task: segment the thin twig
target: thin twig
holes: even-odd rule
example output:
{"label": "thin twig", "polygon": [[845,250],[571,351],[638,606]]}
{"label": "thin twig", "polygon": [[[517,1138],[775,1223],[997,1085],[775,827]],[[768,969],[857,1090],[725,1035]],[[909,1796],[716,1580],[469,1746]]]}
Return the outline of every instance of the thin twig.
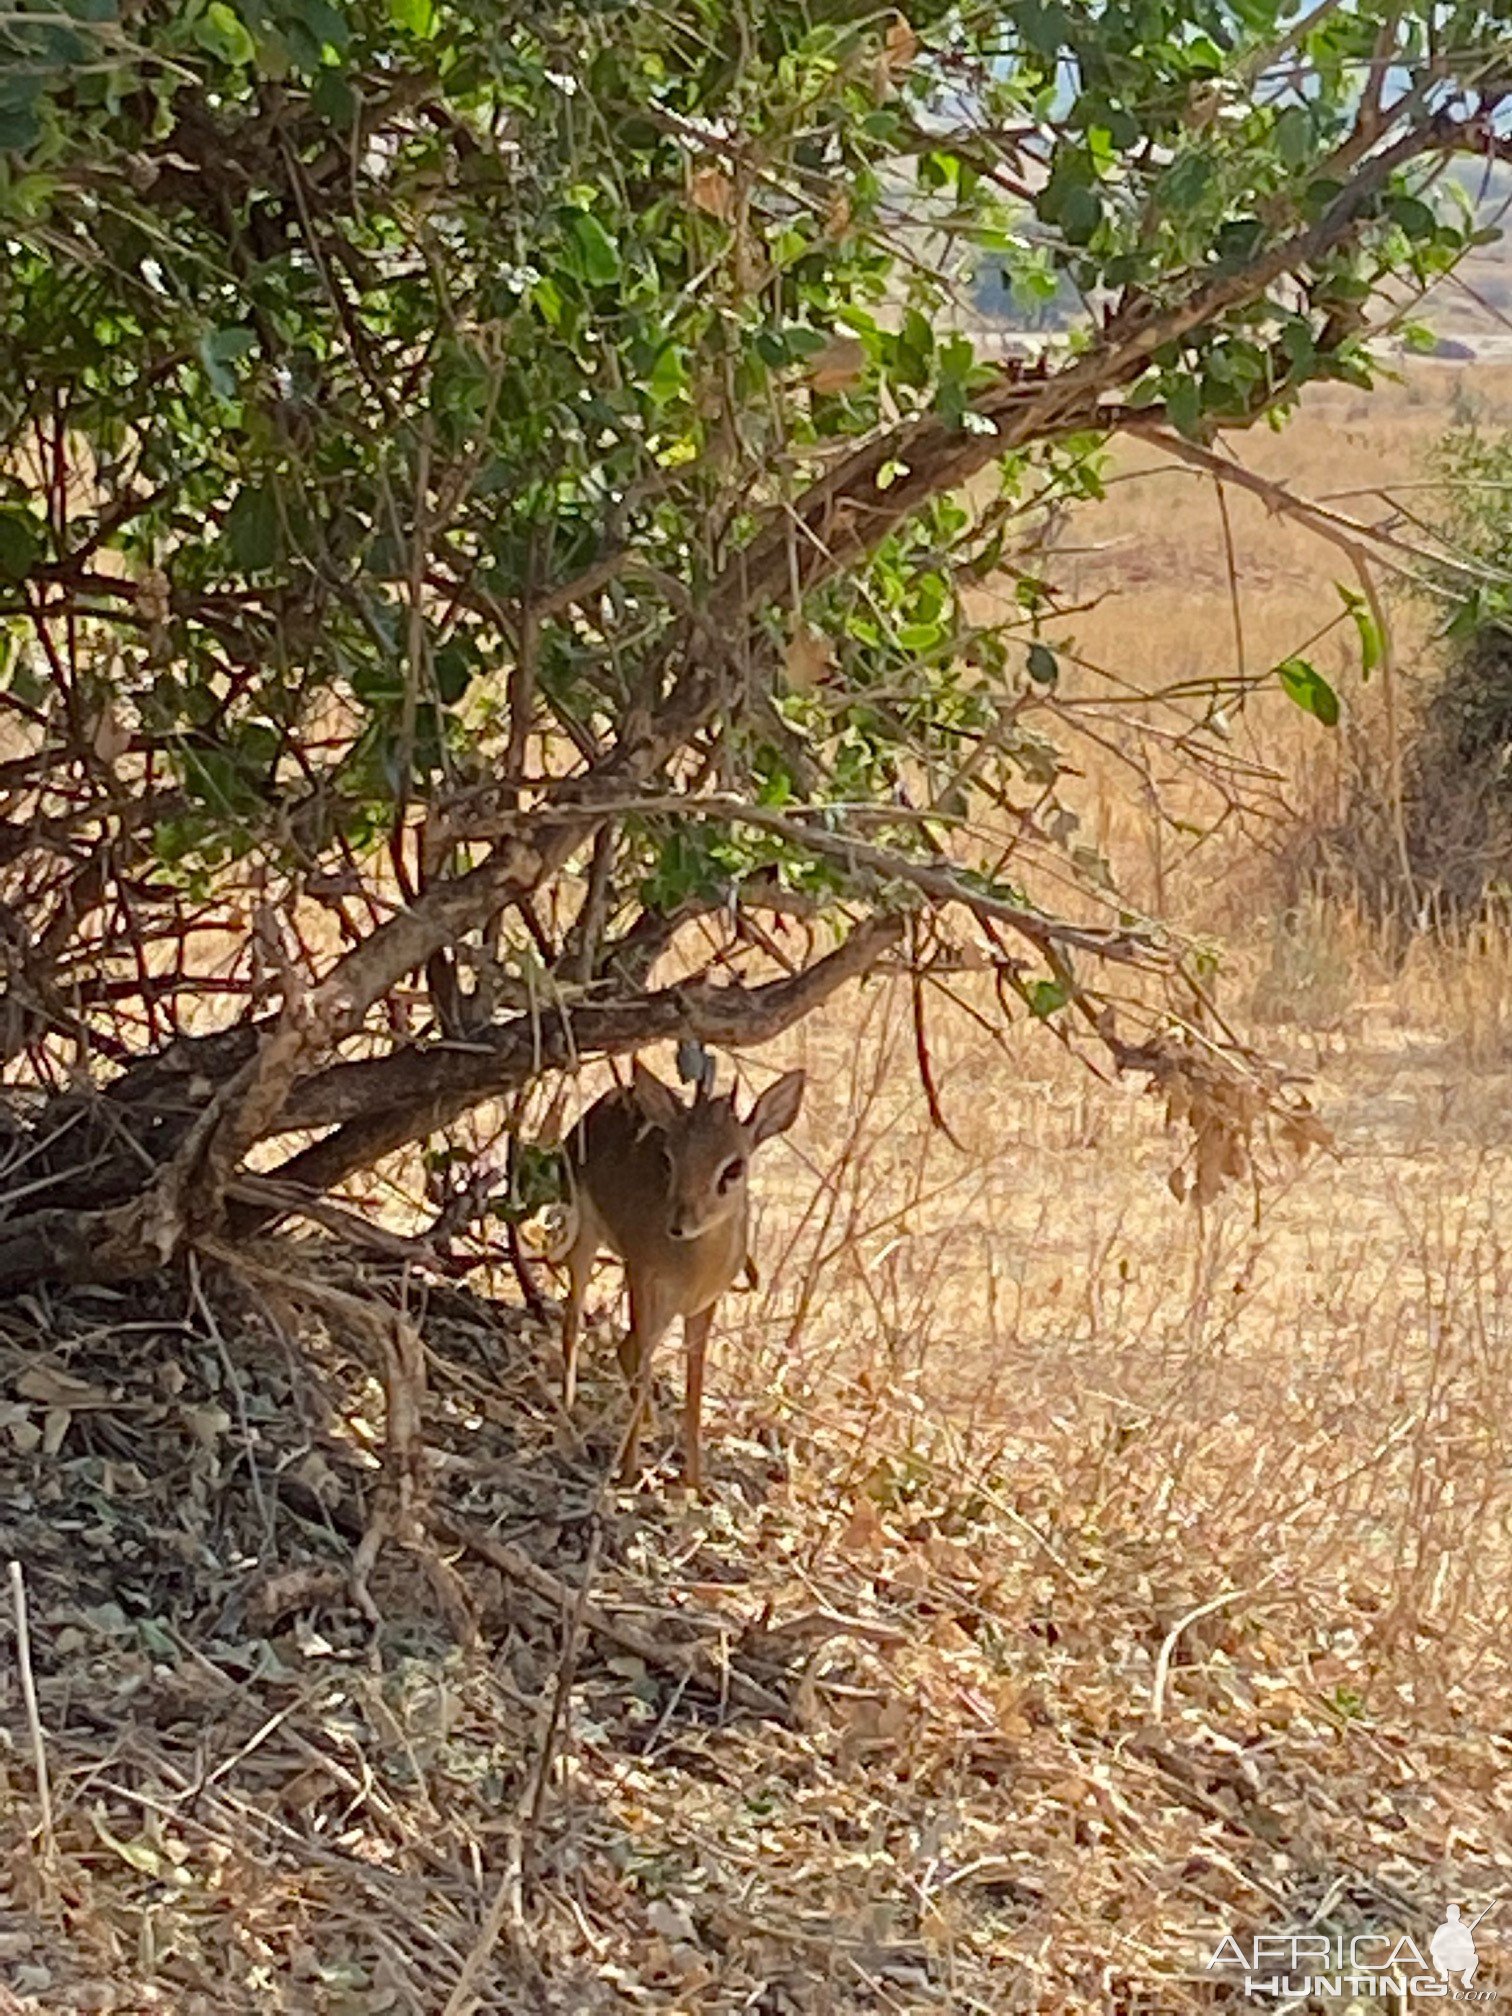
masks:
{"label": "thin twig", "polygon": [[1262,1582],[1249,1589],[1230,1589],[1194,1608],[1181,1618],[1166,1635],[1157,1658],[1152,1684],[1149,1718],[1153,1723],[1161,1719],[1172,1659],[1179,1640],[1188,1627],[1233,1602],[1254,1596],[1266,1583]]}
{"label": "thin twig", "polygon": [[524,1850],[527,1861],[543,1814],[546,1792],[575,1676],[583,1634],[586,1612],[602,1545],[602,1523],[595,1516],[578,1596],[565,1626],[552,1705],[543,1738],[526,1819]]}
{"label": "thin twig", "polygon": [[480,1985],[483,1973],[508,1921],[517,1935],[523,1931],[522,1887],[523,1871],[520,1829],[516,1826],[509,1831],[505,1866],[488,1910],[441,2016],[471,2016],[480,2001]]}
{"label": "thin twig", "polygon": [[43,1870],[50,1875],[57,1862],[57,1850],[45,1740],[39,1709],[32,1663],[28,1610],[23,1567],[18,1559],[9,1563],[9,1577],[15,1620],[17,1664],[32,1751],[40,1816],[41,1860]]}

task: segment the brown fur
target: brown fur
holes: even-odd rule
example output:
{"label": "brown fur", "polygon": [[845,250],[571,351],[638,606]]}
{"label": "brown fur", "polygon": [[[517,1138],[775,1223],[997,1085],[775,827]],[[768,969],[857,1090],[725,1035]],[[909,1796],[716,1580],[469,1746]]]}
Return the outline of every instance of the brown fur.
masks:
{"label": "brown fur", "polygon": [[619,1348],[620,1363],[632,1390],[632,1411],[621,1469],[623,1482],[635,1476],[640,1430],[648,1407],[651,1352],[674,1320],[682,1318],[688,1358],[682,1441],[686,1477],[693,1488],[699,1487],[702,1384],[708,1331],[718,1299],[747,1266],[749,1157],[760,1142],[791,1127],[802,1099],[803,1073],[791,1071],[766,1090],[743,1121],[731,1097],[696,1097],[690,1107],[636,1060],[631,1085],[607,1093],[582,1118],[569,1140],[575,1222],[565,1258],[570,1284],[563,1329],[564,1399],[572,1407],[583,1299],[595,1257],[606,1245],[625,1261],[630,1298],[630,1328]]}

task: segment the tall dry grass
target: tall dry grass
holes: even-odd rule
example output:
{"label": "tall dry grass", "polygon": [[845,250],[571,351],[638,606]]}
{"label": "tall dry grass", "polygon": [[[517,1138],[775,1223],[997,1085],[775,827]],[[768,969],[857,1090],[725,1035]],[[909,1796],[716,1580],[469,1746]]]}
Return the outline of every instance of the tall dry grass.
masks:
{"label": "tall dry grass", "polygon": [[[1487,1102],[1512,1090],[1508,1056],[1494,1073],[1456,1030],[1391,1019],[1315,1053],[1340,1152],[1300,1170],[1277,1163],[1255,1195],[1233,1195],[1205,1215],[1175,1204],[1161,1180],[1172,1151],[1150,1102],[1094,1084],[1032,1032],[996,1054],[965,1021],[944,1025],[936,1065],[943,1104],[965,1150],[932,1133],[912,1076],[906,1021],[880,989],[848,1028],[811,1029],[788,1047],[813,1080],[799,1147],[805,1172],[767,1181],[759,1242],[769,1286],[731,1325],[724,1383],[745,1423],[855,1423],[861,1473],[898,1436],[907,1453],[1051,1494],[1061,1545],[1115,1526],[1145,1563],[1203,1548],[1216,1589],[1286,1582],[1311,1594],[1270,1621],[1278,1643],[1313,1644],[1319,1611],[1353,1620],[1352,1684],[1377,1701],[1408,1680],[1424,1710],[1504,1671],[1512,1478],[1503,1396],[1512,1366],[1512,1241],[1504,1230],[1512,1166]],[[1485,974],[1458,954],[1474,1018],[1506,959]]]}

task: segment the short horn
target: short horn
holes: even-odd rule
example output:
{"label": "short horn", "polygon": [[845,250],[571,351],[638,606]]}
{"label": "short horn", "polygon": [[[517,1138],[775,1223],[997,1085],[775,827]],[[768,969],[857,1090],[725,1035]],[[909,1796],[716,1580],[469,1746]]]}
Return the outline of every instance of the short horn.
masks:
{"label": "short horn", "polygon": [[694,1087],[694,1105],[706,1102],[712,1093],[716,1072],[715,1060],[697,1038],[685,1037],[679,1041],[676,1054],[678,1074],[684,1083],[691,1083]]}

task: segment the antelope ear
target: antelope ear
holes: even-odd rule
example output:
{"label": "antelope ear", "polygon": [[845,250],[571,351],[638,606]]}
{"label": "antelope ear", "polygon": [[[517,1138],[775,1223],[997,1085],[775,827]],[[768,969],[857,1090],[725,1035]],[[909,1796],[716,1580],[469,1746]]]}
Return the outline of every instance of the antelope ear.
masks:
{"label": "antelope ear", "polygon": [[632,1068],[631,1095],[642,1117],[646,1122],[664,1132],[669,1132],[675,1127],[685,1110],[674,1092],[636,1058]]}
{"label": "antelope ear", "polygon": [[787,1131],[797,1118],[806,1083],[805,1073],[800,1069],[787,1073],[764,1091],[754,1105],[748,1121],[755,1145]]}

